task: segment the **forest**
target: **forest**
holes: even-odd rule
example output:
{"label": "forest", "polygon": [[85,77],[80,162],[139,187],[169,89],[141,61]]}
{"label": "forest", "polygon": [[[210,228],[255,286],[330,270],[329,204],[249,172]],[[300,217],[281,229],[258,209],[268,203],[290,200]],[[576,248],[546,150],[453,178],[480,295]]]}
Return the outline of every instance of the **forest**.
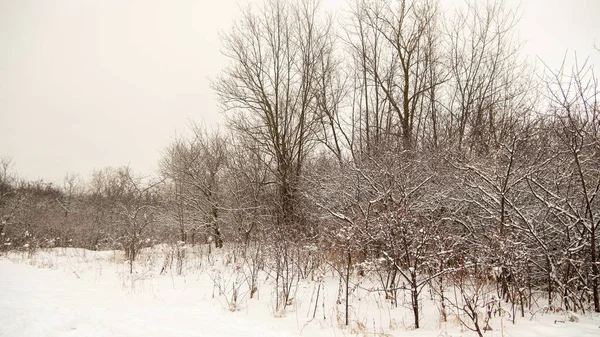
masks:
{"label": "forest", "polygon": [[[339,278],[338,304],[345,306],[345,321],[348,325],[349,297],[361,276],[369,275],[379,282],[377,289],[393,305],[407,305],[413,313],[413,327],[419,329],[421,300],[434,295],[444,321],[448,312],[461,312],[465,326],[482,336],[486,324],[477,313],[488,305],[481,294],[490,289],[516,320],[534,307],[583,313],[599,312],[600,250],[600,106],[594,65],[566,52],[562,68],[554,69],[524,56],[515,30],[519,12],[502,1],[472,1],[450,12],[434,0],[357,0],[347,13],[327,13],[317,1],[268,0],[246,8],[221,37],[223,53],[230,63],[211,84],[227,122],[217,129],[195,124],[190,134],[165,145],[158,173],[142,177],[130,166],[98,168],[89,178],[67,173],[62,185],[20,179],[10,158],[3,157],[0,167],[0,251],[36,251],[54,247],[75,247],[93,250],[123,250],[133,274],[139,250],[161,244],[209,245],[214,250],[230,248],[248,269],[250,283],[255,284],[259,270],[268,270],[273,282],[277,312],[291,304],[300,279],[315,279],[321,266],[331,267]],[[459,297],[447,295],[447,286],[458,290]]]}

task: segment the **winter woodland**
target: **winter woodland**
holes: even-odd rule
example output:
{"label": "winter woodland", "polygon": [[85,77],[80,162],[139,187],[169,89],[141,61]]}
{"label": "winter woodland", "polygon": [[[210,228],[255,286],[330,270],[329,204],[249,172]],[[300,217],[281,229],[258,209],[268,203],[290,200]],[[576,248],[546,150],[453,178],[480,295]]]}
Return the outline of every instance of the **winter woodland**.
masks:
{"label": "winter woodland", "polygon": [[[159,171],[153,176],[139,176],[132,167],[109,167],[96,170],[91,177],[67,175],[62,186],[20,179],[9,157],[0,164],[0,233],[3,259],[53,259],[60,266],[59,252],[107,253],[125,288],[134,290],[136,280],[169,275],[177,281],[188,275],[187,287],[195,287],[192,275],[204,275],[207,289],[226,312],[257,311],[258,303],[270,309],[262,316],[278,320],[295,314],[351,334],[400,334],[425,327],[441,333],[448,324],[467,334],[480,335],[554,315],[548,325],[573,324],[582,317],[593,321],[598,334],[600,263],[600,112],[597,78],[592,65],[568,52],[563,67],[554,70],[523,56],[515,28],[519,13],[501,1],[471,1],[455,10],[444,9],[435,0],[355,1],[346,13],[327,13],[316,1],[268,0],[244,9],[220,39],[230,65],[210,82],[228,122],[217,130],[198,125],[164,149]],[[406,318],[401,325],[393,323],[396,311]],[[360,309],[365,300],[374,303],[369,310]],[[383,312],[388,319],[366,320]]]}

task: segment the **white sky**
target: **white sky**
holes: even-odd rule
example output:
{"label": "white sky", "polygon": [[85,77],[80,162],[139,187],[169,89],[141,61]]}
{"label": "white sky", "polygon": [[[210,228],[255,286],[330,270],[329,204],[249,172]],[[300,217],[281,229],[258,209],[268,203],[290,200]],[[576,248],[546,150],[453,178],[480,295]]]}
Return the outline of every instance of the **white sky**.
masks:
{"label": "white sky", "polygon": [[[61,183],[66,172],[78,173],[86,179],[93,169],[130,164],[135,171],[145,174],[153,173],[164,149],[177,134],[186,133],[191,120],[217,124],[223,116],[218,112],[214,94],[209,87],[209,78],[214,78],[227,63],[220,51],[219,32],[226,31],[239,12],[238,0],[201,1],[197,0],[0,0],[0,156],[11,156],[20,177]],[[580,59],[591,55],[594,63],[600,68],[600,53],[591,48],[593,44],[600,46],[600,0],[521,0],[523,16],[519,26],[519,36],[527,42],[523,51],[533,57],[539,56],[551,65],[558,66],[566,50],[577,50]],[[340,8],[345,0],[325,0],[327,8]]]}

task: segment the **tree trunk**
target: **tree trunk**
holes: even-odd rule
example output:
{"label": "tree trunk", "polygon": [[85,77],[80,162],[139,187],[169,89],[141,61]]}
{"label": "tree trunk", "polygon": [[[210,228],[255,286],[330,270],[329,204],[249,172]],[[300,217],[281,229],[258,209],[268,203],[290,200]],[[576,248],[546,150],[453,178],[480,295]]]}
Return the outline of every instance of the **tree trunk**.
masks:
{"label": "tree trunk", "polygon": [[415,329],[419,329],[419,307],[418,294],[419,296],[418,289],[418,285],[416,277],[416,272],[412,270],[411,275],[411,299],[414,318]]}
{"label": "tree trunk", "polygon": [[349,322],[349,283],[351,264],[351,254],[348,250],[347,257],[346,280],[345,299],[345,325],[348,326]]}

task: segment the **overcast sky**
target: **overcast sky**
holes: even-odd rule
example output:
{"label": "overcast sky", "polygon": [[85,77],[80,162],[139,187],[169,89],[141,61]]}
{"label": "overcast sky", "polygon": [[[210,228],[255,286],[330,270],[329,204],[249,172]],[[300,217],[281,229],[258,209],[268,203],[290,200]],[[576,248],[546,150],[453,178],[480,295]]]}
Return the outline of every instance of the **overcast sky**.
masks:
{"label": "overcast sky", "polygon": [[[94,169],[130,164],[137,173],[150,174],[155,170],[163,150],[177,134],[186,133],[191,120],[214,124],[222,120],[208,82],[228,63],[221,54],[218,33],[228,29],[238,12],[240,0],[202,1],[198,0],[0,0],[0,156],[12,156],[15,171],[22,177],[60,183],[66,172],[76,172],[86,179]],[[519,35],[526,43],[523,51],[533,58],[539,56],[553,66],[558,66],[566,50],[577,50],[581,59],[592,54],[592,61],[600,68],[600,53],[591,48],[594,43],[600,46],[599,0],[522,0],[521,5],[523,16],[519,26]],[[326,0],[327,8],[341,8],[346,1]]]}

